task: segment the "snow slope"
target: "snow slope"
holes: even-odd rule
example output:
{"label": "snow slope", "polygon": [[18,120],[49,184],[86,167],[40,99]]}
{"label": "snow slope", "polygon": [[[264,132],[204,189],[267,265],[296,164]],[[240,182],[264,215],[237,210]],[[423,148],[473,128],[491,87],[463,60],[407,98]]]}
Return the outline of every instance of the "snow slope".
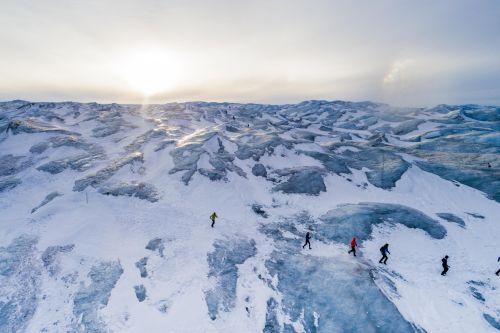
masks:
{"label": "snow slope", "polygon": [[[192,102],[142,106],[13,101],[0,104],[0,332],[495,332],[500,330],[500,280],[497,276],[500,232],[500,108],[474,105],[400,108],[370,102],[310,101],[292,105],[272,105]],[[391,253],[387,266],[379,264],[379,247],[388,242]],[[351,236],[358,236],[358,258],[346,254]],[[442,256],[449,255],[450,271],[446,277],[440,276]],[[312,250],[301,249],[306,231],[312,232]],[[212,230],[208,217],[214,210],[219,216]]]}

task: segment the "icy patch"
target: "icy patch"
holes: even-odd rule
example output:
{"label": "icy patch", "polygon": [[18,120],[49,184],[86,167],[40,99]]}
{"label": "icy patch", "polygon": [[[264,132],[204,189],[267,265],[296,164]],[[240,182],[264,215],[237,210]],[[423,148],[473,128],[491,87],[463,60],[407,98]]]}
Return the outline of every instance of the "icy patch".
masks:
{"label": "icy patch", "polygon": [[428,233],[432,238],[441,239],[446,236],[446,229],[436,221],[419,211],[405,206],[396,204],[374,203],[361,203],[359,204],[346,204],[328,212],[320,218],[324,223],[317,225],[318,236],[326,241],[347,242],[355,235],[360,241],[368,239],[371,235],[373,226],[377,224],[384,223],[395,224],[399,223],[414,229],[420,229]]}
{"label": "icy patch", "polygon": [[52,148],[67,147],[72,147],[78,149],[84,150],[90,152],[94,151],[95,152],[102,152],[102,148],[100,146],[93,144],[87,142],[79,136],[75,135],[70,135],[66,136],[56,136],[49,139]]}
{"label": "icy patch", "polygon": [[62,196],[62,194],[56,191],[49,193],[42,201],[39,205],[32,209],[31,212],[32,214],[38,210],[38,209],[52,201],[54,199],[60,196]]}
{"label": "icy patch", "polygon": [[264,165],[260,163],[256,163],[252,168],[252,173],[253,175],[258,177],[262,177],[266,178],[267,176],[267,171]]}
{"label": "icy patch", "polygon": [[93,167],[97,161],[104,159],[104,155],[100,153],[92,154],[84,153],[86,154],[82,154],[49,162],[37,167],[37,170],[47,172],[52,174],[56,174],[60,173],[69,168],[80,172],[85,171]]}
{"label": "icy patch", "polygon": [[71,244],[63,246],[50,246],[43,252],[42,257],[42,261],[44,266],[48,272],[50,276],[54,276],[61,270],[57,262],[58,255],[61,253],[66,253],[71,252],[74,248],[75,244]]}
{"label": "icy patch", "polygon": [[270,298],[267,302],[267,309],[265,327],[264,325],[263,333],[271,333],[280,332],[280,326],[277,317],[277,312],[278,304],[274,298]]}
{"label": "icy patch", "polygon": [[484,219],[485,217],[483,215],[476,213],[471,212],[467,212],[465,213],[475,218],[480,219]]}
{"label": "icy patch", "polygon": [[29,236],[20,236],[12,241],[10,245],[6,247],[0,247],[0,332],[23,332],[36,311],[40,289],[41,282],[39,265],[35,257],[37,239]]}
{"label": "icy patch", "polygon": [[[339,257],[328,258],[311,256],[302,254],[300,246],[302,233],[293,225],[297,223],[306,225],[311,223],[306,216],[297,216],[292,219],[276,224],[263,226],[262,231],[274,240],[276,249],[265,263],[273,282],[270,286],[276,287],[282,297],[278,305],[268,301],[268,313],[266,317],[266,326],[269,332],[277,332],[283,330],[289,332],[296,332],[294,326],[305,332],[413,332],[418,330],[403,318],[397,309],[378,288],[374,282],[370,268]],[[287,315],[288,321],[294,324],[279,324],[275,319],[276,307]]]}
{"label": "icy patch", "polygon": [[436,215],[441,218],[449,222],[455,223],[462,227],[465,227],[465,223],[463,219],[453,214],[449,213],[437,213]]}
{"label": "icy patch", "polygon": [[394,153],[374,148],[368,148],[366,147],[358,152],[346,151],[341,155],[342,158],[348,166],[359,170],[366,168],[370,170],[365,173],[369,182],[375,186],[385,189],[389,189],[395,186],[396,181],[398,181],[410,165],[402,158]]}
{"label": "icy patch", "polygon": [[147,277],[148,275],[146,267],[147,266],[148,258],[146,257],[144,257],[134,264],[139,269],[140,273],[140,276],[143,278]]}
{"label": "icy patch", "polygon": [[133,287],[136,295],[136,297],[139,302],[143,302],[146,298],[146,289],[144,285],[137,285]]}
{"label": "icy patch", "polygon": [[124,148],[127,152],[131,153],[135,151],[139,151],[148,143],[155,139],[159,138],[163,138],[167,136],[166,132],[162,130],[156,129],[152,129],[154,130],[150,130],[143,134],[139,136],[131,143]]}
{"label": "icy patch", "polygon": [[11,121],[8,126],[7,131],[11,131],[14,135],[24,133],[40,133],[47,132],[67,134],[73,134],[73,133],[58,127],[48,124],[36,119],[32,118],[26,118],[24,119],[19,119]]}
{"label": "icy patch", "polygon": [[34,154],[40,154],[47,150],[49,148],[49,144],[46,142],[39,142],[30,147],[30,149],[29,151]]}
{"label": "icy patch", "polygon": [[263,216],[261,217],[267,218],[268,216],[267,212],[264,210],[262,205],[258,204],[253,204],[251,207],[253,212],[258,215]]}
{"label": "icy patch", "polygon": [[156,188],[151,184],[146,183],[142,182],[133,181],[129,182],[123,182],[106,185],[100,188],[99,189],[99,193],[106,195],[119,196],[124,196],[135,197],[139,199],[146,200],[152,202],[156,202],[160,199],[160,195]]}
{"label": "icy patch", "polygon": [[119,132],[124,129],[129,128],[134,128],[136,127],[127,122],[122,118],[122,112],[120,112],[121,106],[113,105],[106,110],[100,110],[96,119],[98,121],[103,125],[92,129],[93,136],[99,138],[106,137],[114,134]]}
{"label": "icy patch", "polygon": [[164,240],[160,238],[156,238],[149,241],[145,248],[148,250],[155,252],[158,251],[159,255],[162,257],[164,257],[164,248],[165,250]]}
{"label": "icy patch", "polygon": [[22,167],[18,166],[18,162],[24,158],[24,156],[14,156],[10,154],[6,155],[0,156],[0,177],[13,175],[19,172],[21,168]]}
{"label": "icy patch", "polygon": [[274,191],[281,191],[285,193],[301,193],[314,195],[318,195],[322,192],[326,192],[326,186],[324,183],[321,168],[309,168],[290,169],[278,170],[275,172],[280,176],[290,176],[288,180],[274,187]]}
{"label": "icy patch", "polygon": [[180,171],[186,171],[182,177],[182,181],[187,185],[190,181],[197,169],[197,163],[201,156],[205,152],[200,145],[196,144],[188,144],[190,145],[181,146],[177,147],[169,153],[173,159],[175,167],[170,170],[169,173],[172,174],[176,173]]}
{"label": "icy patch", "polygon": [[20,179],[9,177],[10,178],[5,178],[0,180],[0,193],[6,191],[10,190],[22,183]]}
{"label": "icy patch", "polygon": [[500,330],[500,320],[496,319],[492,316],[488,314],[484,313],[486,314],[483,314],[484,319],[494,328],[498,330]]}
{"label": "icy patch", "polygon": [[138,161],[136,162],[144,163],[142,152],[135,152],[114,161],[108,166],[100,170],[96,173],[75,181],[73,191],[83,191],[89,186],[95,187],[106,181],[110,178],[121,168],[126,165]]}
{"label": "icy patch", "polygon": [[220,311],[229,312],[235,305],[237,280],[238,278],[238,270],[237,266],[243,263],[249,258],[253,256],[257,253],[256,244],[254,240],[239,239],[230,241],[222,240],[216,240],[214,243],[214,251],[208,254],[207,259],[209,266],[209,272],[207,276],[215,279],[215,287],[205,292],[205,298],[211,320],[216,319]]}
{"label": "icy patch", "polygon": [[425,122],[424,120],[420,119],[413,119],[401,123],[396,126],[392,129],[392,132],[397,135],[405,135],[416,130],[417,130],[419,125]]}
{"label": "icy patch", "polygon": [[350,174],[351,172],[344,161],[335,154],[330,154],[318,152],[305,151],[307,152],[300,152],[302,153],[316,159],[320,161],[328,171],[334,173],[339,174],[343,173],[346,174]]}
{"label": "icy patch", "polygon": [[485,302],[486,301],[484,297],[475,287],[471,286],[470,285],[469,290],[474,298],[475,298],[481,302]]}
{"label": "icy patch", "polygon": [[273,154],[275,148],[282,145],[288,149],[293,149],[293,141],[284,139],[280,137],[275,134],[269,133],[271,134],[266,134],[251,136],[247,142],[242,144],[238,144],[238,150],[234,153],[239,159],[243,160],[251,158],[257,162],[266,152],[270,155]]}
{"label": "icy patch", "polygon": [[82,284],[79,291],[76,294],[73,301],[73,313],[75,317],[74,328],[74,332],[107,332],[105,324],[99,315],[99,310],[105,307],[108,303],[112,291],[123,272],[123,270],[119,262],[102,262],[92,267],[88,275],[90,279],[90,284],[86,286]]}

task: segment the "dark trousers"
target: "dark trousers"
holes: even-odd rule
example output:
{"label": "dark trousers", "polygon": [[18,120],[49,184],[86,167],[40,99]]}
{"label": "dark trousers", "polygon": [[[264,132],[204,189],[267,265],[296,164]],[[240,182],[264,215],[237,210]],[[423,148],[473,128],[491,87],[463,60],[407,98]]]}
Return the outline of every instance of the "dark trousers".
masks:
{"label": "dark trousers", "polygon": [[494,273],[498,276],[500,273],[500,269],[496,271],[498,272]]}
{"label": "dark trousers", "polygon": [[215,223],[215,219],[211,219],[212,221],[211,227],[213,228]]}
{"label": "dark trousers", "polygon": [[448,266],[444,266],[443,268],[443,272],[440,274],[443,276],[445,276],[449,268]]}
{"label": "dark trousers", "polygon": [[353,256],[356,256],[356,247],[355,246],[351,246],[351,250],[347,252],[350,254],[351,252],[355,255]]}
{"label": "dark trousers", "polygon": [[379,263],[387,264],[386,263],[388,259],[388,256],[384,253],[383,252],[382,257],[379,261]]}
{"label": "dark trousers", "polygon": [[309,245],[309,249],[311,249],[311,245],[309,239],[306,239],[305,244],[304,243],[303,248],[307,245]]}

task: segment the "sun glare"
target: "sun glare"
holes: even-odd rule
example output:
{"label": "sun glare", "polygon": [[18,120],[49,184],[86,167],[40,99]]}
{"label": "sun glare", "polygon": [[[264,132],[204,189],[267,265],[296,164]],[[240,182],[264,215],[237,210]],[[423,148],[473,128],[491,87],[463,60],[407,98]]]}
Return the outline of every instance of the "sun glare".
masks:
{"label": "sun glare", "polygon": [[176,83],[178,78],[176,72],[177,65],[175,60],[172,55],[162,50],[146,49],[132,51],[127,54],[122,64],[120,64],[122,74],[124,78],[133,89],[147,96],[167,91],[173,88]]}

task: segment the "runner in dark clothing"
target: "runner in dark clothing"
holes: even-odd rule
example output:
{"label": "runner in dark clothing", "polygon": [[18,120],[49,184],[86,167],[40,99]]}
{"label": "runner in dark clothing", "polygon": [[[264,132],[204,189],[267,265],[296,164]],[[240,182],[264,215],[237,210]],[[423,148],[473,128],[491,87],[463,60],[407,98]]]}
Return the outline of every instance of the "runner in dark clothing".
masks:
{"label": "runner in dark clothing", "polygon": [[385,244],[384,246],[380,248],[380,249],[382,256],[383,257],[379,260],[379,264],[380,263],[386,264],[388,259],[387,253],[391,254],[390,253],[388,249],[389,244]]}
{"label": "runner in dark clothing", "polygon": [[[499,276],[500,272],[500,270],[499,268],[495,274],[498,276]],[[500,258],[499,256],[497,261],[500,262]]]}
{"label": "runner in dark clothing", "polygon": [[304,246],[303,244],[303,248],[307,245],[309,245],[309,249],[311,249],[311,247],[310,240],[311,236],[309,232],[306,233],[306,238]]}
{"label": "runner in dark clothing", "polygon": [[445,276],[450,266],[448,264],[448,258],[449,258],[447,254],[442,260],[443,273],[442,271],[441,275],[444,276]]}

